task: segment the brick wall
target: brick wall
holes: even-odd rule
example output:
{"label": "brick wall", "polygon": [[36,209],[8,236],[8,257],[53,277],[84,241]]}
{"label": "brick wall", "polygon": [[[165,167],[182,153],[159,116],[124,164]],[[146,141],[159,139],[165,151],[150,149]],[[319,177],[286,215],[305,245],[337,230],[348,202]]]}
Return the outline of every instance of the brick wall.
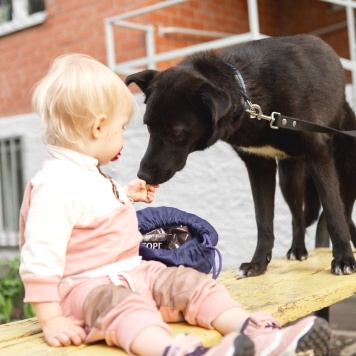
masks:
{"label": "brick wall", "polygon": [[[120,0],[120,7],[117,1],[58,0],[60,1],[48,0],[45,5],[48,12],[48,19],[41,25],[8,35],[0,38],[0,84],[0,116],[8,116],[31,111],[30,100],[30,92],[32,87],[44,74],[53,58],[62,53],[69,52],[80,52],[89,54],[106,63],[105,40],[103,21],[105,18],[130,9],[132,1],[126,0]],[[139,7],[148,1],[134,1]]]}
{"label": "brick wall", "polygon": [[[44,24],[15,33],[0,38],[0,117],[31,112],[30,98],[32,86],[45,74],[52,59],[61,53],[72,52],[82,52],[93,56],[106,64],[106,55],[104,25],[104,19],[128,11],[157,3],[151,0],[47,0],[46,7],[49,16]],[[243,33],[248,31],[248,13],[246,0],[189,0],[189,1],[145,15],[138,16],[129,20],[144,24],[152,24],[157,28],[161,26],[174,26],[233,33]],[[258,0],[261,32],[272,36],[310,32],[345,20],[345,11],[331,12],[329,4],[315,0],[298,0],[298,6],[294,0]],[[117,58],[121,61],[144,56],[144,36],[138,31],[117,28],[115,32]],[[187,35],[171,34],[164,37],[156,36],[156,51],[160,52],[189,45],[196,44],[210,38]],[[333,46],[339,54],[348,57],[347,33],[345,27],[321,36]],[[175,60],[159,64],[159,70],[175,63]]]}

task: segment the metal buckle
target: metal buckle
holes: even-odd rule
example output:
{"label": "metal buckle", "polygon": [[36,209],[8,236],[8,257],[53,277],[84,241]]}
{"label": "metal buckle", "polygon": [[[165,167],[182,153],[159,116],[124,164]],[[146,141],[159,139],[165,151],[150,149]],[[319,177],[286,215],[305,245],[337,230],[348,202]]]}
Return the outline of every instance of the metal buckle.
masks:
{"label": "metal buckle", "polygon": [[280,113],[276,112],[272,112],[271,116],[264,115],[260,106],[256,104],[252,104],[251,102],[247,102],[249,106],[250,107],[244,111],[250,114],[250,118],[256,118],[259,120],[264,119],[262,120],[266,120],[270,122],[270,128],[274,129],[278,129],[279,127],[273,125],[273,124],[275,121],[276,120],[275,115],[280,115]]}
{"label": "metal buckle", "polygon": [[272,112],[271,115],[270,127],[273,129],[279,129],[279,127],[277,126],[273,126],[273,124],[275,121],[276,120],[275,115],[280,115],[280,113],[278,112]]}

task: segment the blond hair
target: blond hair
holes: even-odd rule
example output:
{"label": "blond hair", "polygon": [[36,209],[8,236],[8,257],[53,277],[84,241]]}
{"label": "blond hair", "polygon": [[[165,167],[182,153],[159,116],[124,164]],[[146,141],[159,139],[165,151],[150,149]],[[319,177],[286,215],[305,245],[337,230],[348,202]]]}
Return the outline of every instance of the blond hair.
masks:
{"label": "blond hair", "polygon": [[32,98],[33,109],[40,116],[44,130],[44,138],[47,144],[65,147],[69,145],[82,146],[83,140],[92,124],[99,115],[106,115],[111,124],[119,114],[127,115],[131,119],[134,101],[132,94],[120,78],[106,66],[89,56],[81,54],[68,54],[57,57],[51,66],[47,74],[35,87]]}

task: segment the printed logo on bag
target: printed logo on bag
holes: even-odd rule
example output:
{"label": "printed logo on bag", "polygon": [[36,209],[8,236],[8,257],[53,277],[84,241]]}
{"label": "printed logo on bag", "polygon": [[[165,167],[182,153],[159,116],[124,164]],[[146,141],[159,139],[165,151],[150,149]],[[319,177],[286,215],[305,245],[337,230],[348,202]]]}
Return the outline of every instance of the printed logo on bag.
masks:
{"label": "printed logo on bag", "polygon": [[192,239],[191,235],[187,226],[175,226],[171,227],[165,227],[153,230],[143,235],[143,244],[147,247],[153,249],[165,249],[170,250],[179,248],[183,243]]}

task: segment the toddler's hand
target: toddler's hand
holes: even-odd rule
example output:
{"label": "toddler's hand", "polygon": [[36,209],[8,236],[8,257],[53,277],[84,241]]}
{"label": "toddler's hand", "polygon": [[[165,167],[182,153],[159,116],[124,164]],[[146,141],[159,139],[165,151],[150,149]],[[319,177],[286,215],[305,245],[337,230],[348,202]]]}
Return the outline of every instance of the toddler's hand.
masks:
{"label": "toddler's hand", "polygon": [[130,197],[136,202],[143,202],[150,203],[153,201],[156,188],[160,187],[158,185],[154,185],[146,184],[146,182],[140,179],[133,179],[126,187],[127,191]]}
{"label": "toddler's hand", "polygon": [[83,328],[85,322],[73,321],[72,319],[62,316],[47,320],[42,326],[42,329],[46,340],[49,345],[55,347],[75,345],[77,346],[83,343],[86,337],[86,334]]}
{"label": "toddler's hand", "polygon": [[146,202],[151,203],[153,201],[155,193],[156,188],[160,187],[158,186],[160,185],[154,185],[146,184],[146,188],[147,194]]}

